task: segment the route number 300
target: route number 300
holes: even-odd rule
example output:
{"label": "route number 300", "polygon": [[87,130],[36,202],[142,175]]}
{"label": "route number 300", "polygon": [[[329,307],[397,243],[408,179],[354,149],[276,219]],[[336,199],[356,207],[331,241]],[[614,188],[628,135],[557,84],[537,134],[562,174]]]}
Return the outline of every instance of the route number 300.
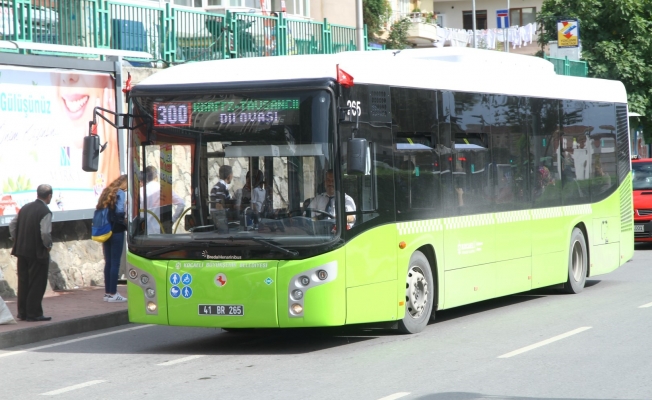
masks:
{"label": "route number 300", "polygon": [[347,107],[349,107],[349,111],[348,111],[347,115],[351,115],[356,116],[361,115],[361,112],[360,101],[357,101],[347,100]]}

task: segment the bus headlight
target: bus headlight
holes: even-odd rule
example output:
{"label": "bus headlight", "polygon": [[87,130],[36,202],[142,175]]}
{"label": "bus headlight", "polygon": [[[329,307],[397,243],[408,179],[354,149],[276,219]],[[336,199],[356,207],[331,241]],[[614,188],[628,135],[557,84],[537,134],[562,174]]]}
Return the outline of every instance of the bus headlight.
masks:
{"label": "bus headlight", "polygon": [[299,300],[303,298],[303,291],[299,289],[295,289],[297,290],[292,291],[292,296],[294,300]]}
{"label": "bus headlight", "polygon": [[295,314],[300,314],[303,312],[303,308],[301,304],[296,303],[291,305],[291,311]]}
{"label": "bus headlight", "polygon": [[142,275],[140,279],[141,283],[144,285],[146,285],[149,281],[149,277],[146,275]]}
{"label": "bus headlight", "polygon": [[306,276],[302,276],[299,278],[300,284],[304,286],[308,286],[310,283],[310,278]]}
{"label": "bus headlight", "polygon": [[326,280],[328,277],[328,273],[324,270],[318,270],[316,274],[317,274],[317,277],[321,280]]}
{"label": "bus headlight", "polygon": [[134,269],[130,269],[129,273],[129,277],[132,279],[136,279],[138,275],[138,272]]}
{"label": "bus headlight", "polygon": [[147,297],[152,298],[155,296],[155,290],[152,288],[148,288],[147,287],[146,292]]}
{"label": "bus headlight", "polygon": [[157,309],[157,305],[153,302],[148,302],[147,305],[147,310],[150,312],[155,312]]}

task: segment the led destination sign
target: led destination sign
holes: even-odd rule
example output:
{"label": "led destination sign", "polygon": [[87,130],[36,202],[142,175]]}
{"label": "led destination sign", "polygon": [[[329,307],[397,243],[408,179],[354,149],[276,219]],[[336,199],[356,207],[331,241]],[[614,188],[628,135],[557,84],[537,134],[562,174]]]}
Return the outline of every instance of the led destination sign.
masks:
{"label": "led destination sign", "polygon": [[171,102],[169,103],[153,103],[154,126],[160,126],[164,125],[173,126],[191,126],[192,104],[187,102],[182,103],[178,102]]}
{"label": "led destination sign", "polygon": [[232,98],[225,100],[198,102],[178,102],[154,103],[154,126],[190,126],[198,128],[213,128],[221,125],[230,126],[244,126],[290,124],[297,124],[299,120],[299,113],[300,103],[299,99],[265,99]]}

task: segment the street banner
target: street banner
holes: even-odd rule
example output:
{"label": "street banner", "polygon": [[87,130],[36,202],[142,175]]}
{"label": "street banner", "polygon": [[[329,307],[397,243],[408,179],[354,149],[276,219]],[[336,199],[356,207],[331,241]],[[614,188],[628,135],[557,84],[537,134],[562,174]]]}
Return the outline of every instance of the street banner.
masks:
{"label": "street banner", "polygon": [[[97,106],[115,111],[115,84],[111,74],[70,70],[0,66],[0,225],[7,225],[23,205],[36,199],[36,189],[39,184],[49,183],[53,188],[53,198],[49,207],[53,212],[53,221],[72,220],[92,217],[92,212],[103,189],[113,180],[119,176],[119,154],[117,133],[115,129],[98,117],[98,134],[102,144],[109,142],[107,147],[100,157],[99,172],[89,173],[82,170],[82,151],[83,139],[88,133],[94,110]],[[114,120],[113,115],[106,115],[110,120]]]}

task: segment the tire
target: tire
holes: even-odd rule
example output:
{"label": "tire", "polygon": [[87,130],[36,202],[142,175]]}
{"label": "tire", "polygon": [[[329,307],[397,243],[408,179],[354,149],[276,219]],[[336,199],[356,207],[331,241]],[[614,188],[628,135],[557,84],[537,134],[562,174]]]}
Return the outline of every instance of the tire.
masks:
{"label": "tire", "polygon": [[579,228],[575,227],[572,231],[569,249],[568,270],[568,279],[564,287],[564,292],[571,294],[581,293],[585,285],[588,266],[588,255],[586,241],[583,233]]}
{"label": "tire", "polygon": [[430,265],[427,259],[423,253],[416,251],[411,257],[406,276],[405,311],[405,316],[399,321],[398,328],[401,333],[412,334],[421,332],[430,320],[435,318],[432,312],[435,289]]}

